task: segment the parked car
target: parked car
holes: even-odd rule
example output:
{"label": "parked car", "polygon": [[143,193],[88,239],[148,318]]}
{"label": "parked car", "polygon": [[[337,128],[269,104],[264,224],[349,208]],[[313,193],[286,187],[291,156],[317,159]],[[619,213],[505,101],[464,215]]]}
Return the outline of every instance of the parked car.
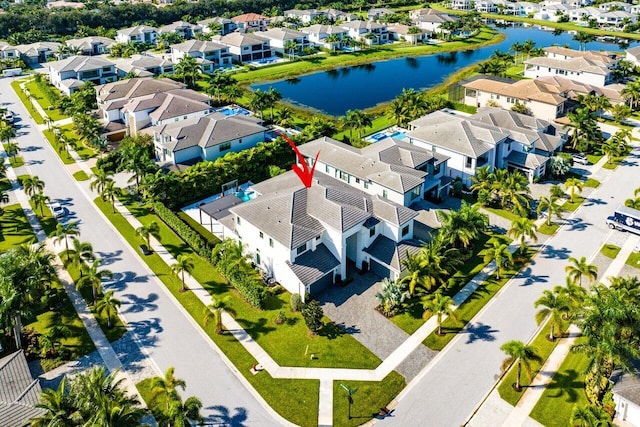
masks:
{"label": "parked car", "polygon": [[584,154],[578,153],[571,156],[574,164],[588,165],[589,163],[588,159],[587,158]]}
{"label": "parked car", "polygon": [[15,120],[15,116],[13,112],[8,110],[4,113],[3,120],[10,124],[12,124]]}
{"label": "parked car", "polygon": [[66,210],[57,202],[51,202],[49,206],[52,213],[55,218],[62,218],[67,215],[66,214]]}

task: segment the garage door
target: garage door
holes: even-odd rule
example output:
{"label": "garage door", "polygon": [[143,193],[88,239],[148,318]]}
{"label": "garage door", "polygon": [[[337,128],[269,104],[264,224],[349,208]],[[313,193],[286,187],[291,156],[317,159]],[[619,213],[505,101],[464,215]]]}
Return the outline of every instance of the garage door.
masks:
{"label": "garage door", "polygon": [[390,277],[390,269],[384,265],[373,259],[371,259],[371,271],[375,273],[377,275],[383,277]]}
{"label": "garage door", "polygon": [[331,271],[312,284],[311,284],[310,288],[310,292],[311,296],[316,297],[320,295],[323,291],[333,285],[333,271]]}

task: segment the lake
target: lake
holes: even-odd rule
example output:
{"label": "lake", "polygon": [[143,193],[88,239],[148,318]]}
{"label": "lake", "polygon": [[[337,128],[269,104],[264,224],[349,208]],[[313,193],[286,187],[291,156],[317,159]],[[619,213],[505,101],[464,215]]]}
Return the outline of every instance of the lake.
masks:
{"label": "lake", "polygon": [[[287,102],[316,110],[332,116],[343,116],[347,110],[366,109],[391,100],[401,93],[403,88],[428,89],[440,83],[452,73],[480,61],[488,59],[495,50],[507,51],[516,42],[523,42],[530,39],[536,43],[536,47],[545,47],[555,44],[562,45],[566,44],[575,49],[579,49],[579,43],[573,40],[572,35],[565,33],[556,36],[551,32],[533,28],[516,27],[499,30],[507,35],[505,40],[497,44],[473,50],[462,51],[380,61],[362,65],[345,67],[303,76],[299,78],[252,85],[251,88],[265,90],[272,87],[281,92]],[[587,50],[621,50],[616,44],[597,42],[587,43]]]}

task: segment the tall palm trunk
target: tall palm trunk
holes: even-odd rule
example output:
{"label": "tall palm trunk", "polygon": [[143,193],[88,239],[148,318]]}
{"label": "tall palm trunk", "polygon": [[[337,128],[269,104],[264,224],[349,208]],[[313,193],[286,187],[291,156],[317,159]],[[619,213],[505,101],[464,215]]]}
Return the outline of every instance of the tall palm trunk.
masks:
{"label": "tall palm trunk", "polygon": [[521,389],[520,381],[522,368],[521,363],[521,361],[518,361],[517,368],[516,391]]}
{"label": "tall palm trunk", "polygon": [[17,350],[22,348],[21,337],[21,333],[22,325],[21,318],[20,314],[16,313],[14,317],[14,336]]}

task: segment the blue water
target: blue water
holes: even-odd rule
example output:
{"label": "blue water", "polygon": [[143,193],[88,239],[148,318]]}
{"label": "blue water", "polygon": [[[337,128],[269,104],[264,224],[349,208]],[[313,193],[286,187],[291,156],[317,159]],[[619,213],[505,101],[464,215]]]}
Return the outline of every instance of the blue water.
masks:
{"label": "blue water", "polygon": [[255,197],[255,193],[252,191],[247,192],[241,191],[237,192],[236,191],[235,195],[244,202],[247,202],[251,200]]}
{"label": "blue water", "polygon": [[250,115],[250,113],[248,110],[238,107],[224,107],[216,111],[226,116],[241,115]]}
{"label": "blue water", "polygon": [[[281,81],[252,85],[252,89],[268,90],[270,86],[281,92],[285,101],[314,109],[333,116],[343,116],[347,110],[363,109],[375,106],[376,104],[389,101],[401,93],[403,88],[427,89],[440,83],[450,74],[460,69],[489,58],[495,50],[507,51],[516,42],[523,42],[530,39],[536,43],[536,47],[544,47],[555,44],[568,46],[579,50],[579,43],[572,40],[573,36],[565,32],[557,36],[550,32],[534,28],[520,28],[501,29],[506,35],[505,40],[497,44],[474,50],[437,54],[417,57],[409,57],[356,66],[346,67]],[[587,50],[621,50],[616,44],[596,42],[587,43]]]}

